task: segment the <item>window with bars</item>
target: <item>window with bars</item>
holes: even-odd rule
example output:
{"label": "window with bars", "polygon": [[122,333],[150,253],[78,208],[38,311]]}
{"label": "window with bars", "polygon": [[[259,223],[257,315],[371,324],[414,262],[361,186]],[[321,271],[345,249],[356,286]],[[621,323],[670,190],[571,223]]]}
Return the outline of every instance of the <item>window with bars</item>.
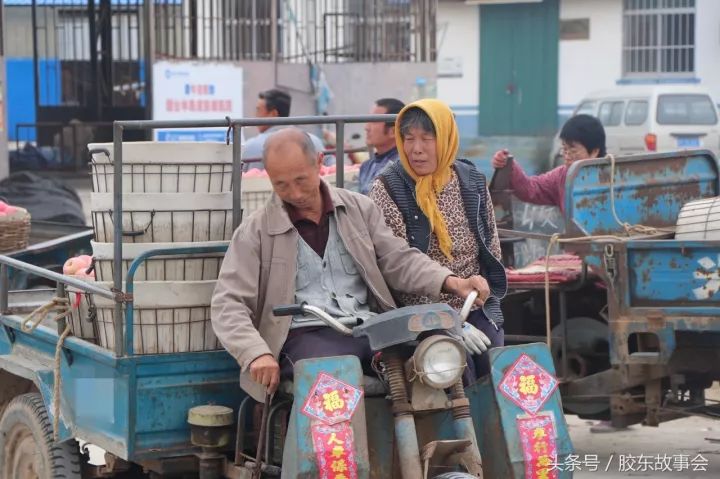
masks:
{"label": "window with bars", "polygon": [[276,29],[277,61],[292,63],[321,62],[325,63],[395,61],[435,61],[435,22],[436,0],[271,0],[155,0],[155,53],[158,58],[220,60],[272,60],[273,30]]}
{"label": "window with bars", "polygon": [[623,51],[623,74],[629,77],[656,76],[677,76],[695,72],[695,0],[624,0]]}

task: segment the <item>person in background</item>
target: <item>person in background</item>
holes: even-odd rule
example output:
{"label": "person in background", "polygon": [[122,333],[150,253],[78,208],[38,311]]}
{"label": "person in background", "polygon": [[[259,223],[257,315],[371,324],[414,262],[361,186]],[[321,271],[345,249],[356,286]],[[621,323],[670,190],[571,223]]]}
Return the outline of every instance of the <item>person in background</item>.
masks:
{"label": "person in background", "polygon": [[[516,197],[522,201],[533,204],[555,206],[564,212],[565,185],[568,168],[575,161],[586,159],[598,158],[606,156],[606,137],[604,129],[600,121],[591,115],[582,114],[571,117],[564,125],[559,136],[562,143],[561,153],[564,159],[564,164],[546,173],[529,178],[516,162],[512,162],[511,182],[510,187]],[[507,149],[496,151],[492,160],[493,167],[497,169],[503,168],[507,165],[510,154]],[[613,427],[609,421],[601,421],[591,427],[590,431],[594,433],[613,432],[626,429]]]}
{"label": "person in background", "polygon": [[[374,150],[374,156],[361,164],[359,175],[359,191],[363,194],[368,194],[375,178],[389,163],[397,161],[399,157],[395,137],[394,122],[383,123],[379,121],[365,124],[366,144]],[[383,98],[376,101],[370,114],[398,114],[405,105],[402,101],[394,98]]]}
{"label": "person in background", "polygon": [[[394,234],[450,270],[461,279],[481,275],[488,283],[490,292],[481,306],[472,310],[463,326],[463,341],[473,360],[468,361],[470,373],[465,377],[466,383],[490,373],[487,349],[504,345],[503,316],[499,301],[506,295],[507,283],[505,269],[501,261],[501,252],[493,208],[485,178],[471,162],[456,158],[459,145],[458,129],[451,109],[443,102],[433,99],[424,99],[409,104],[399,113],[395,123],[395,134],[400,160],[389,165],[375,178],[369,197],[378,205]],[[425,295],[397,292],[398,301],[404,306],[425,304],[435,301]],[[444,294],[440,298],[458,311],[463,307],[463,299]]]}
{"label": "person in background", "polygon": [[[541,205],[557,206],[564,213],[565,185],[568,168],[573,162],[584,159],[604,157],[606,153],[606,137],[604,129],[600,121],[595,117],[581,113],[569,119],[564,125],[559,136],[562,143],[561,153],[564,159],[564,164],[550,171],[540,175],[528,177],[517,162],[512,162],[512,167],[510,187],[517,198],[524,202]],[[511,153],[506,149],[496,151],[492,159],[492,166],[497,169],[504,168],[507,164]]]}
{"label": "person in background", "polygon": [[[291,108],[292,100],[291,96],[286,92],[276,89],[271,89],[263,92],[259,93],[256,108],[256,117],[263,118],[289,117]],[[258,126],[259,135],[252,138],[245,142],[242,149],[242,158],[245,160],[256,160],[248,163],[248,169],[262,169],[263,165],[261,161],[264,144],[270,134],[287,127],[279,126]],[[317,151],[321,153],[324,149],[323,142],[315,135],[309,134],[310,137]],[[326,165],[330,164],[334,164],[334,157],[327,157],[323,160]]]}

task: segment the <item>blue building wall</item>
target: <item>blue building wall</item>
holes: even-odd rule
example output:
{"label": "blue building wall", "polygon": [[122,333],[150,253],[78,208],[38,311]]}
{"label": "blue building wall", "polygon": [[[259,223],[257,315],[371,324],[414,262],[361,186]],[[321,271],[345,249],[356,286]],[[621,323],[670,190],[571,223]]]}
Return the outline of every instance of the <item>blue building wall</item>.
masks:
{"label": "blue building wall", "polygon": [[[15,129],[18,123],[36,123],[35,88],[33,74],[33,58],[6,58],[7,91],[8,129],[9,141],[35,141],[35,128],[23,128],[19,132]],[[60,62],[55,59],[44,59],[39,62],[40,104],[50,106],[59,105],[61,100]]]}
{"label": "blue building wall", "polygon": [[451,107],[455,115],[455,119],[458,126],[460,137],[473,136],[477,136],[478,128],[478,114],[479,110],[477,106],[460,106],[456,105]]}
{"label": "blue building wall", "polygon": [[[33,58],[6,58],[8,134],[10,141],[36,141],[36,135],[35,128],[22,127],[18,132],[16,128],[19,123],[33,123],[37,122],[35,103],[35,87],[33,73]],[[38,67],[40,92],[39,96],[40,106],[62,106],[62,91],[61,62],[57,59],[40,59]],[[141,84],[145,81],[145,62],[139,62],[139,80]],[[144,90],[140,97],[140,105],[145,106],[145,98]]]}

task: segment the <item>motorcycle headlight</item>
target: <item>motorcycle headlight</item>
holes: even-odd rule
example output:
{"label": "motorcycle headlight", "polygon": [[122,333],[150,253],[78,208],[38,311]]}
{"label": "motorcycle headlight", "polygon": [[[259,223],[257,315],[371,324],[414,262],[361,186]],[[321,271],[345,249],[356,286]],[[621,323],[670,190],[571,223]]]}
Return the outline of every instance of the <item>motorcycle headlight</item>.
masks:
{"label": "motorcycle headlight", "polygon": [[413,357],[414,361],[415,373],[422,383],[437,389],[445,389],[456,383],[461,377],[466,365],[464,349],[460,343],[454,339],[447,336],[437,335],[423,340],[417,347]]}

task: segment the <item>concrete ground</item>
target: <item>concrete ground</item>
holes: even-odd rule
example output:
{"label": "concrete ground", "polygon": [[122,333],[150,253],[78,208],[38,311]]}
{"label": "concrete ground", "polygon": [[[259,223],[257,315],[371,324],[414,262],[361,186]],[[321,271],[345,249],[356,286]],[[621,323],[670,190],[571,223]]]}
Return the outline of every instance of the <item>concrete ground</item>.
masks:
{"label": "concrete ground", "polygon": [[[690,417],[662,423],[657,428],[637,425],[618,432],[592,433],[589,427],[596,422],[580,420],[577,416],[567,416],[567,420],[571,437],[581,466],[581,470],[576,469],[574,477],[579,479],[602,478],[614,479],[631,477],[672,478],[695,478],[700,479],[720,477],[720,420],[695,417]],[[707,392],[707,398],[712,401],[720,401],[720,388],[717,384]],[[588,466],[598,464],[596,469]]]}
{"label": "concrete ground", "polygon": [[[634,477],[667,478],[720,478],[720,422],[713,420],[693,417],[667,422],[656,428],[637,425],[621,432],[605,433],[590,433],[590,426],[594,422],[581,420],[575,416],[566,416],[570,432],[577,456],[582,469],[575,469],[574,477],[579,479],[602,478],[612,479]],[[572,463],[568,460],[564,466],[569,469]]]}

